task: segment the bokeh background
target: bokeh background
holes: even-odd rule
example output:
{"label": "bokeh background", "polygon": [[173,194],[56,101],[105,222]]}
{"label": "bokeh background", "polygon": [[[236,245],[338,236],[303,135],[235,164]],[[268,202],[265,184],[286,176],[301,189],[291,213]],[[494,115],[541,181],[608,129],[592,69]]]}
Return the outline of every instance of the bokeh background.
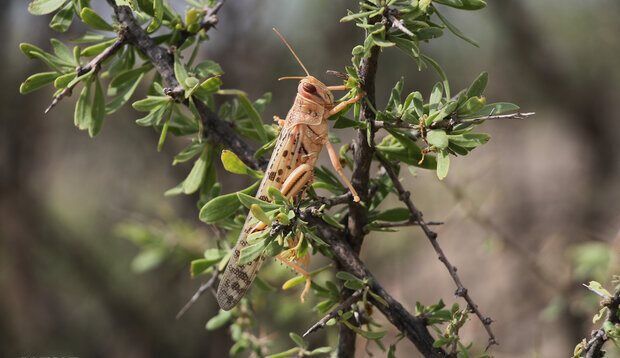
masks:
{"label": "bokeh background", "polygon": [[[446,221],[438,230],[441,243],[483,311],[492,317],[500,345],[491,350],[497,357],[567,357],[592,328],[591,317],[596,311],[596,299],[580,285],[594,278],[609,286],[611,275],[620,273],[620,152],[616,143],[620,130],[620,40],[620,2],[613,0],[493,0],[485,10],[474,12],[444,11],[459,27],[482,45],[477,49],[448,33],[422,48],[443,65],[454,89],[466,87],[483,69],[489,72],[490,82],[486,95],[490,101],[511,101],[536,114],[535,119],[486,123],[482,128],[493,136],[488,144],[454,161],[449,177],[440,183],[432,172],[403,173],[404,180],[428,220]],[[49,18],[30,16],[26,0],[0,1],[2,48],[0,59],[0,356],[148,357],[152,356],[217,357],[226,355],[231,344],[225,329],[208,333],[203,324],[218,311],[214,299],[207,294],[179,321],[174,316],[202,281],[188,275],[188,257],[198,257],[210,241],[210,232],[198,221],[194,197],[163,197],[163,192],[179,183],[190,170],[186,165],[171,166],[172,156],[183,147],[184,140],[169,141],[162,152],[155,151],[158,134],[132,123],[139,115],[129,107],[108,118],[100,135],[92,139],[72,125],[74,98],[64,101],[48,115],[42,115],[51,98],[51,88],[21,97],[17,87],[30,73],[43,71],[42,63],[28,60],[18,51],[19,42],[29,42],[48,49],[52,32],[48,27]],[[357,2],[322,0],[252,0],[227,3],[220,13],[220,23],[199,56],[220,62],[225,71],[225,87],[243,89],[253,97],[272,91],[273,101],[266,110],[266,122],[274,113],[284,117],[293,99],[295,84],[277,82],[277,76],[300,74],[300,70],[270,29],[277,26],[289,39],[310,70],[323,79],[325,69],[342,69],[350,60],[350,49],[363,38],[358,28],[337,22]],[[419,230],[414,227],[391,234],[372,235],[364,244],[363,258],[390,292],[410,309],[418,301],[429,305],[442,297],[451,304],[455,300],[453,283]],[[271,294],[282,304],[263,307],[261,332],[275,341],[275,348],[288,346],[288,331],[303,331],[317,318],[308,305],[293,311],[297,293]],[[378,102],[384,104],[390,88],[403,75],[407,90],[420,90],[427,95],[437,78],[431,70],[418,72],[413,62],[397,50],[387,49],[381,56],[378,77]],[[170,249],[145,255],[133,241],[150,235]],[[469,322],[463,337],[483,347],[487,336],[478,321]],[[276,287],[291,275],[273,263],[267,267],[265,278]],[[311,341],[315,347],[334,340],[333,330],[317,334]],[[401,341],[397,356],[417,356],[411,343]],[[83,30],[76,21],[60,39],[75,39]],[[245,185],[242,178],[231,177],[229,191]],[[359,339],[358,356],[366,356],[365,342]],[[105,9],[105,1],[93,1],[93,5]],[[344,141],[350,134],[337,131]],[[373,345],[367,349],[383,356]]]}

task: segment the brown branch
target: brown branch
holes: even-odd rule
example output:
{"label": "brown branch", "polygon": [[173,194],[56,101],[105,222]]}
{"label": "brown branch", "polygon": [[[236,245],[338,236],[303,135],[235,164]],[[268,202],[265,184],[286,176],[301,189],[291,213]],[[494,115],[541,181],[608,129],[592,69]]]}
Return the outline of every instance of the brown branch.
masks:
{"label": "brown branch", "polygon": [[[366,233],[364,229],[368,221],[367,216],[367,209],[361,204],[367,202],[369,189],[370,175],[370,169],[374,149],[369,144],[369,140],[372,144],[374,137],[374,131],[368,132],[364,129],[357,129],[352,145],[354,165],[351,181],[360,198],[360,202],[356,203],[351,200],[349,204],[349,210],[346,239],[357,254],[359,253]],[[359,76],[366,99],[362,101],[361,120],[366,122],[372,127],[374,119],[374,113],[371,107],[375,107],[375,79],[380,48],[376,46],[371,49],[370,56],[362,60],[359,70]],[[339,335],[338,353],[339,357],[353,357],[355,353],[355,347],[356,333],[345,325],[341,323]],[[346,300],[352,292],[344,287],[342,293],[342,299]]]}
{"label": "brown branch", "polygon": [[394,326],[408,338],[425,357],[445,357],[446,353],[442,349],[433,347],[434,339],[429,332],[424,318],[411,315],[408,311],[381,286],[374,276],[359,259],[358,255],[345,240],[342,240],[342,233],[334,228],[328,225],[314,214],[312,209],[301,212],[301,218],[312,227],[316,228],[322,239],[329,245],[340,268],[360,278],[369,279],[369,288],[383,299],[387,305],[370,297],[371,302],[379,309]]}
{"label": "brown branch", "polygon": [[[183,89],[176,78],[173,65],[174,61],[172,54],[162,47],[158,46],[155,42],[137,22],[130,8],[126,6],[113,6],[118,21],[126,30],[127,40],[148,58],[162,78],[167,94],[177,99],[183,98]],[[211,139],[220,143],[234,152],[248,165],[254,169],[260,168],[266,164],[266,160],[254,158],[254,151],[234,130],[231,123],[221,119],[201,101],[196,101],[195,104],[208,135]],[[189,102],[183,100],[183,103],[189,106]]]}
{"label": "brown branch", "polygon": [[491,328],[492,319],[483,315],[469,294],[467,289],[462,283],[457,271],[456,267],[452,265],[444,253],[437,239],[437,234],[430,229],[428,224],[424,221],[422,212],[417,209],[410,197],[410,192],[404,189],[391,163],[384,157],[380,153],[376,153],[376,156],[385,169],[392,182],[399,196],[399,198],[408,208],[412,215],[412,219],[417,222],[424,232],[438,256],[438,259],[444,264],[457,287],[455,295],[463,298],[468,303],[469,309],[475,313],[484,326],[489,336],[487,348],[498,343]]}
{"label": "brown branch", "polygon": [[[76,77],[79,77],[92,71],[95,75],[100,69],[103,62],[112,56],[125,44],[126,40],[125,31],[119,31],[117,40],[98,55],[95,57],[84,66],[79,66],[76,70]],[[80,82],[75,82],[67,87],[57,95],[53,99],[50,105],[45,109],[44,113],[46,114],[58,104],[63,98],[71,96],[74,88]]]}

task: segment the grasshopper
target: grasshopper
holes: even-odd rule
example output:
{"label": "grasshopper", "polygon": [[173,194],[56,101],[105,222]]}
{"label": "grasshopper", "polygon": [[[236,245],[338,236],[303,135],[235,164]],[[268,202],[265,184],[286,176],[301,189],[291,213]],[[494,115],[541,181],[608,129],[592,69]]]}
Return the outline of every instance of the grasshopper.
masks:
{"label": "grasshopper", "polygon": [[[342,111],[349,105],[362,99],[361,93],[353,98],[336,104],[332,91],[347,89],[344,85],[334,86],[327,86],[310,74],[295,52],[282,35],[275,28],[273,29],[292,54],[307,76],[285,77],[279,79],[300,79],[294,103],[284,120],[274,116],[281,129],[266,171],[256,195],[260,200],[269,201],[268,190],[270,186],[277,188],[286,198],[296,198],[302,194],[313,179],[313,170],[322,148],[326,146],[332,164],[352,194],[355,202],[359,202],[359,197],[343,170],[336,151],[328,139],[328,118]],[[219,306],[224,310],[229,310],[237,304],[249,289],[264,259],[262,255],[246,264],[238,265],[241,250],[248,245],[248,235],[267,229],[267,225],[257,220],[249,213],[225,271],[221,277],[216,296]],[[302,301],[310,287],[311,277],[293,258],[280,254],[275,258],[305,277],[306,283],[301,296]]]}

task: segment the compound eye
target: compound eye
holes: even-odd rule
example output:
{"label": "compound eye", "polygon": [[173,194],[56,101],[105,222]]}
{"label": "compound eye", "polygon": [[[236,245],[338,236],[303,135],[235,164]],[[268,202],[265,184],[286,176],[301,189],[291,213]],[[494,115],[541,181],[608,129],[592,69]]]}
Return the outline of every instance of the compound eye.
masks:
{"label": "compound eye", "polygon": [[304,83],[302,87],[303,87],[304,91],[305,91],[312,94],[315,93],[316,93],[317,90],[315,86],[309,83]]}

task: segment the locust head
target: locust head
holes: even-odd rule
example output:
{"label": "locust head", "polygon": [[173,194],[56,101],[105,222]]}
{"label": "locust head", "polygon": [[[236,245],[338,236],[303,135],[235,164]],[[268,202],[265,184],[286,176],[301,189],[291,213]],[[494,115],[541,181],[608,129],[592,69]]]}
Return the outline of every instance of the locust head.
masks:
{"label": "locust head", "polygon": [[334,102],[333,94],[326,85],[314,77],[310,75],[302,78],[299,84],[298,89],[298,94],[304,98],[316,103],[324,107],[328,108],[333,106]]}

